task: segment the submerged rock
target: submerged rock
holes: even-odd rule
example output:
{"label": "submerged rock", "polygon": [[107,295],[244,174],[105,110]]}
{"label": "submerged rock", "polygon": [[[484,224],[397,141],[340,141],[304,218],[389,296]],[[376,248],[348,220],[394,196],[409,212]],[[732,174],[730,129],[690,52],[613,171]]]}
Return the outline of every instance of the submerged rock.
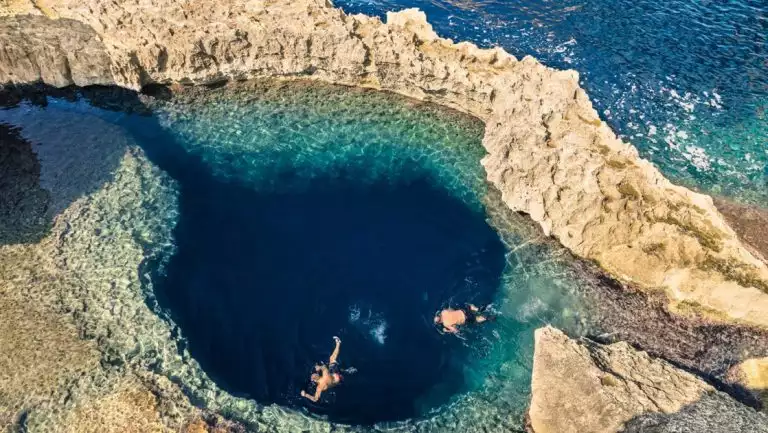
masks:
{"label": "submerged rock", "polygon": [[530,429],[536,433],[577,433],[626,431],[681,432],[724,432],[737,431],[768,432],[768,417],[734,400],[697,377],[660,359],[654,359],[644,352],[637,351],[624,342],[604,345],[587,340],[575,341],[553,327],[547,327],[536,330],[532,383],[532,397],[529,413]]}
{"label": "submerged rock", "polygon": [[10,244],[36,241],[42,237],[46,224],[45,214],[49,203],[49,194],[40,184],[40,165],[30,143],[19,135],[18,129],[0,123],[0,165],[2,169],[0,173],[0,244]]}

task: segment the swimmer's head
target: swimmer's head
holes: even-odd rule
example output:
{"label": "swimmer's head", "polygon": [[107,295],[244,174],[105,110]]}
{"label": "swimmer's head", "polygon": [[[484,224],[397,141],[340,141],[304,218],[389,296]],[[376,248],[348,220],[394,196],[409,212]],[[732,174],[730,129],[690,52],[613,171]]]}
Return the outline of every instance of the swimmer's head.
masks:
{"label": "swimmer's head", "polygon": [[311,376],[311,380],[313,383],[317,383],[320,377],[317,373],[313,373]]}
{"label": "swimmer's head", "polygon": [[442,315],[438,313],[434,318],[434,323],[437,324],[441,323],[442,321],[441,316]]}

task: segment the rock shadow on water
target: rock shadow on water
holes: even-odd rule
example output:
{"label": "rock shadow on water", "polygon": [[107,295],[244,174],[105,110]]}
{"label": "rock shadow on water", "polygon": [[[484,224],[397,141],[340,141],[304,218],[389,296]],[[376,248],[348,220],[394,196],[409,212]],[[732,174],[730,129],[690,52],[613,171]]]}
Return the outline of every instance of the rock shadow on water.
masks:
{"label": "rock shadow on water", "polygon": [[[436,408],[464,389],[463,364],[472,353],[457,339],[440,335],[432,323],[433,314],[447,302],[490,303],[496,294],[505,262],[503,245],[484,217],[424,179],[401,184],[356,184],[354,176],[315,177],[308,187],[264,191],[212,175],[206,167],[169,154],[155,156],[155,161],[180,182],[180,216],[175,231],[177,250],[154,286],[158,302],[181,328],[190,352],[217,384],[232,394],[268,403],[304,408],[338,422],[361,425],[421,416],[423,407]],[[343,384],[325,395],[318,405],[299,398],[299,390],[306,389],[313,364],[328,359],[335,334],[342,338],[341,367],[354,367],[358,372],[346,376]],[[285,173],[280,180],[288,186],[298,173]]]}
{"label": "rock shadow on water", "polygon": [[21,137],[19,129],[11,125],[0,123],[0,182],[0,245],[33,242],[38,241],[45,232],[46,224],[45,215],[49,200],[49,193],[39,185],[40,171],[40,164],[34,152],[30,143]]}
{"label": "rock shadow on water", "polygon": [[52,98],[74,102],[84,98],[93,106],[119,112],[134,112],[133,107],[143,107],[135,92],[113,87],[67,88],[61,89],[40,85],[0,87],[0,245],[38,242],[47,235],[54,217],[76,200],[97,191],[111,179],[130,143],[110,137],[115,126],[96,118],[90,119],[79,114],[45,109]]}

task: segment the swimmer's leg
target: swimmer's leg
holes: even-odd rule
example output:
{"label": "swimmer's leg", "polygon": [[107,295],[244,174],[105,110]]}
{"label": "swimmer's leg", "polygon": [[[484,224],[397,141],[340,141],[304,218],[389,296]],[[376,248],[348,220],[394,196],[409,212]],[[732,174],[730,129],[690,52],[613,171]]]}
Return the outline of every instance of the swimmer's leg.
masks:
{"label": "swimmer's leg", "polygon": [[337,359],[339,355],[340,349],[341,340],[336,336],[334,336],[335,343],[335,347],[329,359],[329,365],[332,364],[337,363]]}

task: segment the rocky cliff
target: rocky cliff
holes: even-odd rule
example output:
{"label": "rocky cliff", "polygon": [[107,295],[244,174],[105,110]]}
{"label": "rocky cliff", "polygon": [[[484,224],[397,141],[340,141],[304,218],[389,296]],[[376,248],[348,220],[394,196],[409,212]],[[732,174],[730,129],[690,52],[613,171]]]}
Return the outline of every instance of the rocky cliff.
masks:
{"label": "rocky cliff", "polygon": [[[412,10],[389,14],[386,21],[359,15],[347,15],[323,0],[195,0],[184,2],[165,0],[12,0],[0,4],[0,83],[44,82],[54,86],[112,84],[138,89],[150,83],[205,83],[258,77],[301,78],[386,90],[456,108],[485,121],[486,172],[509,208],[525,213],[575,254],[593,261],[619,279],[646,290],[663,290],[676,311],[768,328],[768,269],[756,256],[765,246],[760,237],[744,238],[756,248],[746,250],[707,197],[671,184],[629,144],[621,142],[598,116],[579,84],[576,72],[551,70],[531,58],[518,60],[500,49],[485,50],[437,37],[421,12]],[[89,229],[88,220],[108,221],[126,212],[115,207],[98,219],[81,204],[62,214],[43,254],[24,248],[1,250],[3,273],[14,277],[0,282],[3,336],[28,334],[63,352],[42,354],[35,343],[18,346],[13,340],[0,345],[17,349],[0,354],[0,364],[37,366],[2,383],[11,409],[0,412],[0,424],[39,426],[43,417],[25,412],[32,405],[59,414],[61,425],[97,427],[108,424],[114,431],[178,429],[203,423],[178,390],[156,378],[148,379],[111,371],[103,381],[87,382],[81,370],[98,369],[99,362],[116,361],[79,338],[81,332],[103,340],[105,334],[128,334],[126,323],[140,321],[153,330],[159,318],[134,306],[144,304],[137,275],[122,275],[124,269],[136,270],[142,258],[136,239],[67,241],[74,236],[109,236]],[[698,378],[621,343],[609,346],[571,340],[549,327],[537,333],[530,418],[535,432],[559,431],[767,431],[765,417],[718,392]],[[147,207],[138,201],[153,199],[136,178],[150,178],[151,167],[140,154],[126,153],[127,145],[115,151],[121,167],[112,190],[134,191],[136,213]],[[132,302],[117,310],[119,321],[92,323],[80,330],[67,321],[59,322],[48,298],[63,299],[72,311],[105,309],[119,294]],[[766,359],[752,359],[732,368],[733,381],[762,394],[765,388]],[[68,384],[61,400],[79,401],[72,389],[99,390],[91,403],[71,403],[64,413],[51,402],[60,383]],[[67,290],[47,286],[68,278],[95,300],[85,307]],[[285,415],[281,408],[268,408],[258,429],[275,429],[276,420]],[[200,386],[220,409],[235,407],[204,381]],[[62,275],[54,265],[31,268],[54,257],[70,266]],[[292,418],[287,431],[316,429],[305,420]],[[107,294],[98,290],[103,279],[123,282]],[[138,349],[148,345],[130,334],[116,339],[137,342]],[[758,216],[738,223],[761,228]],[[111,203],[111,196],[105,193],[88,200]],[[109,269],[109,278],[93,267],[96,262]],[[174,375],[192,374],[187,364],[182,365]],[[36,176],[33,157],[23,169]],[[53,188],[51,197],[73,198]],[[42,269],[53,274],[43,279],[34,276]],[[123,352],[142,352],[127,342]],[[146,414],[146,418],[115,415],[128,413]],[[178,356],[174,347],[159,349]],[[24,419],[3,420],[21,413]],[[161,342],[171,338],[158,331]],[[127,223],[131,234],[140,230]],[[70,232],[71,224],[85,227]]]}
{"label": "rocky cliff", "polygon": [[629,144],[622,142],[598,116],[573,71],[558,71],[545,67],[530,57],[519,60],[500,49],[480,49],[469,43],[456,43],[436,36],[423,13],[413,10],[389,14],[386,22],[362,15],[347,15],[324,0],[190,1],[152,0],[136,1],[15,0],[2,8],[0,23],[0,82],[23,83],[39,80],[55,86],[116,83],[136,90],[149,83],[208,83],[222,80],[269,76],[287,78],[300,77],[387,90],[453,107],[479,117],[487,123],[483,142],[489,154],[483,161],[489,180],[500,190],[504,201],[511,209],[525,213],[577,255],[595,261],[617,278],[649,290],[664,289],[672,307],[681,312],[768,327],[768,267],[744,248],[708,197],[671,184]]}
{"label": "rocky cliff", "polygon": [[768,432],[768,416],[740,404],[695,376],[668,363],[635,350],[625,343],[603,345],[586,340],[578,341],[569,338],[557,329],[547,327],[536,330],[535,338],[536,347],[532,380],[532,399],[529,411],[530,429],[536,433],[607,433],[619,431],[628,432],[676,432],[680,433],[717,432]]}

